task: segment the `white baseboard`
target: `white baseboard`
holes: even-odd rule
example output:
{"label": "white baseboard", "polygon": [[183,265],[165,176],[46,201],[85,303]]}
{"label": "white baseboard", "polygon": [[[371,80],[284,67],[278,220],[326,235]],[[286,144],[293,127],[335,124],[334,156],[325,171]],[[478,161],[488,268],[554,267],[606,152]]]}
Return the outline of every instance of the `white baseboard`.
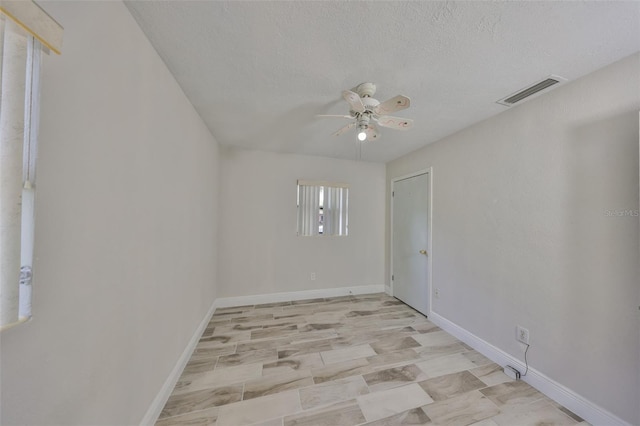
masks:
{"label": "white baseboard", "polygon": [[393,296],[392,295],[391,287],[386,285],[385,284],[384,291],[387,295]]}
{"label": "white baseboard", "polygon": [[216,302],[217,307],[229,307],[261,304],[320,298],[336,297],[340,296],[379,293],[384,292],[384,285],[366,285],[364,286],[359,286],[312,290],[255,295],[218,298]]}
{"label": "white baseboard", "polygon": [[217,306],[215,299],[214,302],[198,326],[178,360],[158,393],[140,423],[141,426],[150,426],[154,425],[160,415],[176,384],[191,356],[200,338],[211,318]]}
{"label": "white baseboard", "polygon": [[[530,367],[527,376],[522,379],[541,392],[581,417],[588,422],[595,426],[601,425],[605,426],[632,426],[630,424],[571,390],[538,371]],[[524,372],[525,366],[522,362],[507,353],[476,336],[465,329],[434,312],[428,317],[433,323],[473,348],[501,366],[510,365]]]}

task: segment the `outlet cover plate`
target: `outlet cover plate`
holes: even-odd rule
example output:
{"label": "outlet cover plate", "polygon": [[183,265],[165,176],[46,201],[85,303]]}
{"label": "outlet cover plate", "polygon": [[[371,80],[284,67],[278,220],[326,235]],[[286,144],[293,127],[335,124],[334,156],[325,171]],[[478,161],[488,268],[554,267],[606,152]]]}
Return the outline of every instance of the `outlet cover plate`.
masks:
{"label": "outlet cover plate", "polygon": [[516,340],[528,345],[529,343],[529,330],[521,326],[517,326],[516,329]]}

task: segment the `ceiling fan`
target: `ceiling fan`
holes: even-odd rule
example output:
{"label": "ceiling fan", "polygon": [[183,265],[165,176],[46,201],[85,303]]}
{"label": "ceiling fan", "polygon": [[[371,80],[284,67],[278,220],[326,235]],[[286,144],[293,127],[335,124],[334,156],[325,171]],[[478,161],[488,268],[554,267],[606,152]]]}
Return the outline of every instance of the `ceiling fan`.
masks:
{"label": "ceiling fan", "polygon": [[333,136],[339,136],[352,128],[357,127],[359,141],[374,140],[380,137],[378,126],[401,130],[406,130],[412,127],[413,120],[404,118],[389,116],[387,114],[405,109],[410,106],[410,99],[402,95],[398,95],[382,103],[371,97],[375,94],[376,88],[375,84],[366,82],[358,85],[354,91],[346,90],[341,93],[343,97],[350,107],[349,115],[322,115],[319,117],[338,117],[350,119],[353,121],[334,133]]}

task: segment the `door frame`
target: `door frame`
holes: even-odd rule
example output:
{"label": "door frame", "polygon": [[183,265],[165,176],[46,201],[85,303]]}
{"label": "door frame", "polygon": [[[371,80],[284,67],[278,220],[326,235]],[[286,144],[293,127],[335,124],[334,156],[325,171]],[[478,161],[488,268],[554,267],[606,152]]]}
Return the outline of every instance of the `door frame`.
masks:
{"label": "door frame", "polygon": [[394,296],[394,280],[392,279],[394,274],[393,263],[394,254],[393,252],[394,230],[394,197],[393,195],[396,182],[404,180],[428,173],[428,210],[427,230],[428,234],[427,243],[427,249],[428,253],[427,260],[428,264],[427,283],[427,288],[429,296],[427,311],[427,316],[432,315],[432,306],[433,294],[432,290],[433,252],[432,238],[433,204],[433,167],[429,167],[425,169],[391,179],[390,216],[390,230],[389,251],[390,255],[389,262],[390,267],[388,279],[391,296]]}

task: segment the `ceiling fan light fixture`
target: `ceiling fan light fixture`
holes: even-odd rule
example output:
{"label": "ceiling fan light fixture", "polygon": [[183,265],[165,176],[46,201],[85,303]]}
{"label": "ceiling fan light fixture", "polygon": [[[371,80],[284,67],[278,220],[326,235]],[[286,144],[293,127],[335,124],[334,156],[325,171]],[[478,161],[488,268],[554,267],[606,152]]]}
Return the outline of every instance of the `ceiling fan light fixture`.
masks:
{"label": "ceiling fan light fixture", "polygon": [[357,131],[357,137],[360,142],[367,140],[374,140],[378,139],[380,135],[376,126],[386,127],[398,130],[406,130],[412,127],[413,121],[399,117],[394,117],[387,114],[406,109],[410,106],[410,99],[402,95],[398,95],[381,103],[377,100],[371,97],[376,92],[376,86],[372,83],[363,83],[358,85],[355,91],[347,90],[342,91],[342,97],[349,105],[349,115],[340,115],[336,117],[347,118],[353,121],[332,134],[335,136],[339,136],[350,129],[356,127]]}

